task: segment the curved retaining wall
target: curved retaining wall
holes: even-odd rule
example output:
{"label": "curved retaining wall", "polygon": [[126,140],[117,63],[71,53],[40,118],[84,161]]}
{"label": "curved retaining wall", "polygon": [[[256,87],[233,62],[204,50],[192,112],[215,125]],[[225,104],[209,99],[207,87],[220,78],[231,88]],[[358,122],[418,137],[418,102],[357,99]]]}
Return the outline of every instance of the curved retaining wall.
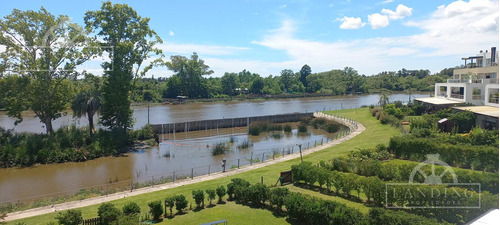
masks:
{"label": "curved retaining wall", "polygon": [[310,113],[300,113],[282,114],[252,117],[232,118],[209,120],[195,121],[178,123],[160,124],[151,124],[152,127],[155,134],[160,134],[178,132],[192,131],[223,128],[239,127],[248,126],[250,123],[258,121],[268,121],[274,123],[296,122],[305,117],[313,117],[313,112]]}

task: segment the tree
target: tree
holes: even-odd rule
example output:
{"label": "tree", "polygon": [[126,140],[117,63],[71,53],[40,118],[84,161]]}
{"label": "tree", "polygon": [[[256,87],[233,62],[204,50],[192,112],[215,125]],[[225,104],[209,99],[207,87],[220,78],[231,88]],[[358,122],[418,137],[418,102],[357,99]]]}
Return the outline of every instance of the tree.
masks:
{"label": "tree", "polygon": [[286,92],[290,91],[290,88],[295,81],[294,80],[296,79],[295,75],[293,71],[289,69],[285,69],[281,71],[281,82],[283,86],[283,91]]}
{"label": "tree", "polygon": [[182,210],[186,208],[187,208],[188,202],[185,197],[184,195],[176,195],[175,198],[175,206],[177,211],[178,209],[178,213],[182,213]]}
{"label": "tree", "polygon": [[222,89],[223,93],[228,95],[231,96],[235,95],[236,93],[235,89],[238,87],[238,78],[236,74],[232,73],[225,73],[224,76],[223,75],[221,79]]}
{"label": "tree", "polygon": [[285,203],[286,198],[287,198],[290,193],[289,189],[287,188],[274,188],[272,189],[271,190],[271,196],[270,200],[271,206],[276,204],[276,208],[278,211],[282,211],[282,207]]}
{"label": "tree", "polygon": [[56,218],[61,225],[78,225],[82,223],[83,223],[83,219],[81,210],[71,209],[64,212],[59,213],[56,217]]}
{"label": "tree", "polygon": [[259,76],[260,77],[257,77],[252,81],[250,89],[250,92],[254,94],[261,94],[264,87],[264,82],[263,78]]}
{"label": "tree", "polygon": [[[165,198],[165,212],[166,212],[166,208],[168,207],[170,211],[170,215],[172,218],[173,214],[173,210],[172,210],[175,205],[176,199],[176,197],[174,196],[169,197]],[[165,213],[165,218],[166,216],[166,215]]]}
{"label": "tree", "polygon": [[164,98],[165,97],[174,98],[182,94],[182,87],[181,80],[179,76],[173,76],[169,78],[166,84],[166,90]]}
{"label": "tree", "polygon": [[190,97],[198,98],[203,97],[208,97],[208,92],[206,84],[206,80],[201,76],[205,75],[209,75],[214,72],[210,69],[208,65],[205,65],[204,61],[198,58],[197,52],[194,52],[190,59],[179,55],[171,56],[171,61],[164,64],[176,74],[173,76],[179,76],[181,83],[181,93]]}
{"label": "tree", "polygon": [[[92,31],[103,40],[101,46],[108,46],[104,49],[109,55],[111,61],[103,63],[106,79],[103,88],[103,109],[101,115],[101,123],[111,129],[118,129],[125,133],[127,128],[132,127],[132,111],[130,107],[130,100],[134,85],[133,80],[143,76],[152,68],[162,62],[161,58],[162,54],[161,50],[155,47],[155,45],[162,42],[161,38],[149,26],[149,18],[143,18],[139,16],[135,10],[125,4],[113,4],[108,1],[103,3],[100,10],[96,11],[86,11],[84,19],[87,29]],[[158,55],[161,57],[155,60],[148,65],[142,68],[144,62],[149,59],[151,55]]]}
{"label": "tree", "polygon": [[194,199],[197,206],[197,208],[201,208],[203,203],[203,207],[204,205],[204,199],[205,195],[204,191],[200,190],[194,190],[192,191],[193,199]]}
{"label": "tree", "polygon": [[98,216],[100,220],[102,225],[114,224],[112,223],[116,221],[117,221],[121,214],[120,210],[115,207],[114,204],[110,203],[103,203],[99,206],[98,211]]}
{"label": "tree", "polygon": [[218,186],[216,190],[218,198],[219,198],[218,202],[221,203],[223,202],[223,198],[226,193],[226,191],[225,187],[221,185],[222,186]]}
{"label": "tree", "polygon": [[209,205],[212,205],[212,200],[214,200],[216,196],[216,191],[213,189],[207,189],[206,192],[208,196],[207,196],[209,200]]}
{"label": "tree", "polygon": [[[102,106],[102,97],[99,88],[100,84],[90,84],[90,87],[86,88],[79,93],[73,101],[71,107],[73,111],[73,117],[77,117],[81,118],[85,113],[89,122],[89,128],[90,136],[94,135],[93,134],[94,126],[94,119],[93,121],[94,114],[101,110]],[[88,81],[91,82],[93,81]]]}
{"label": "tree", "polygon": [[149,208],[150,206],[150,211],[149,211],[152,216],[154,221],[159,221],[160,217],[163,213],[163,209],[162,205],[161,200],[156,201],[150,202],[148,204]]}
{"label": "tree", "polygon": [[389,98],[386,92],[382,92],[380,95],[379,102],[378,102],[380,106],[385,107],[387,103],[388,105],[389,101]]}
{"label": "tree", "polygon": [[301,68],[300,73],[300,79],[301,83],[305,86],[304,87],[308,88],[307,77],[308,76],[310,75],[312,71],[311,72],[311,67],[306,64]]}
{"label": "tree", "polygon": [[[16,118],[16,124],[22,122],[22,116],[21,111],[31,109],[45,126],[47,133],[53,134],[52,120],[59,118],[69,102],[73,99],[73,87],[70,81],[76,78],[75,68],[97,54],[97,49],[93,47],[93,39],[88,38],[81,27],[76,24],[70,22],[70,18],[64,15],[54,16],[42,7],[39,11],[21,11],[17,9],[0,21],[0,44],[5,50],[0,53],[0,74],[4,74],[4,78],[11,78],[10,82],[17,81],[21,83],[2,88],[3,102],[9,116]],[[23,90],[13,89],[9,87],[15,87]]]}
{"label": "tree", "polygon": [[136,215],[140,214],[141,209],[140,208],[138,204],[134,202],[128,202],[122,209],[123,213],[126,215]]}

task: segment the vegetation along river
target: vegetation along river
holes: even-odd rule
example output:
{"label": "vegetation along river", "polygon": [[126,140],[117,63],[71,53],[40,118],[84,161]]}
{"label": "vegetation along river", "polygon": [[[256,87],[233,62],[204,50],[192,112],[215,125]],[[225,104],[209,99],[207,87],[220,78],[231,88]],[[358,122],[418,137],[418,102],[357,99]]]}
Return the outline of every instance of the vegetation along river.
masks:
{"label": "vegetation along river", "polygon": [[[43,165],[39,165],[27,168],[14,168],[0,169],[0,203],[16,201],[66,193],[73,193],[83,188],[98,186],[102,188],[117,186],[125,187],[130,185],[131,179],[135,182],[146,182],[163,178],[194,176],[222,170],[221,162],[224,157],[227,161],[226,168],[237,167],[238,163],[242,166],[275,156],[298,151],[297,144],[310,145],[335,136],[320,130],[309,129],[308,134],[298,134],[295,123],[290,123],[293,129],[291,133],[278,132],[262,134],[258,136],[248,136],[246,127],[241,127],[182,133],[164,135],[159,146],[147,149],[140,149],[121,157],[106,157],[84,162]],[[149,107],[149,122],[154,124],[266,115],[300,112],[307,112],[359,107],[363,105],[377,104],[380,95],[372,95],[364,95],[306,98],[282,99],[263,101],[196,103],[173,105],[155,105]],[[16,132],[44,132],[43,124],[27,112],[22,123],[14,127],[13,120],[0,111],[0,126],[9,129],[14,128]],[[54,121],[54,128],[75,124],[86,127],[86,118],[74,119],[69,113]],[[135,128],[143,127],[148,121],[148,106],[139,106],[134,108]],[[229,147],[227,154],[213,156],[210,149],[218,143],[226,143]],[[388,96],[391,102],[397,100],[407,102],[409,98],[408,94],[393,94]],[[411,99],[428,96],[428,94],[412,94]],[[247,141],[252,145],[248,148],[238,148]]]}

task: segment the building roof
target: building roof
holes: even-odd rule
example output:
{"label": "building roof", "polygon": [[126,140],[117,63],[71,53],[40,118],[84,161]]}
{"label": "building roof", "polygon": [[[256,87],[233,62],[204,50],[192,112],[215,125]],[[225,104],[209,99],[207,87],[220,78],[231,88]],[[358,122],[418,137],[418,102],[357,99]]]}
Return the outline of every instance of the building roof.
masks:
{"label": "building roof", "polygon": [[455,109],[465,111],[467,110],[477,114],[479,114],[487,116],[499,118],[499,109],[498,107],[488,106],[466,106],[464,107],[453,107],[453,109]]}
{"label": "building roof", "polygon": [[417,98],[414,100],[437,105],[443,105],[460,104],[464,102],[462,102],[456,101],[443,98],[427,97],[425,98]]}

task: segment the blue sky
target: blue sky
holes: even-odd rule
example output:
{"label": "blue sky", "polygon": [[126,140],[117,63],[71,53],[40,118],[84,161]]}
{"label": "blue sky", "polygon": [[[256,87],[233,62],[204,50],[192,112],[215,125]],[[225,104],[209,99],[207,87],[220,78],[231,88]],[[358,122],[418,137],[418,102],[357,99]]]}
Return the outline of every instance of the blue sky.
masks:
{"label": "blue sky", "polygon": [[[193,1],[189,0],[177,1],[144,0],[146,1],[111,1],[115,3],[125,3],[131,6],[142,16],[151,18],[150,26],[160,35],[164,42],[161,46],[167,59],[172,55],[190,56],[192,52],[197,52],[214,71],[214,76],[221,76],[226,72],[238,72],[244,69],[258,73],[262,76],[277,75],[284,69],[299,71],[304,64],[310,65],[314,73],[351,66],[361,74],[370,75],[385,71],[396,71],[402,68],[411,69],[428,69],[432,72],[437,72],[444,68],[460,65],[462,57],[469,56],[498,45],[499,39],[498,19],[499,15],[498,0],[468,0],[464,1],[442,0],[338,0],[299,0],[291,1],[269,0],[253,0],[239,1],[233,0]],[[55,15],[63,14],[68,15],[77,23],[83,26],[83,16],[86,11],[99,9],[102,1],[25,0],[3,1],[0,10],[0,17],[6,16],[15,8],[22,10],[37,10],[42,6]],[[156,68],[149,73],[157,76],[169,76],[173,73],[165,68]],[[98,70],[98,63],[87,65],[89,71]]]}

